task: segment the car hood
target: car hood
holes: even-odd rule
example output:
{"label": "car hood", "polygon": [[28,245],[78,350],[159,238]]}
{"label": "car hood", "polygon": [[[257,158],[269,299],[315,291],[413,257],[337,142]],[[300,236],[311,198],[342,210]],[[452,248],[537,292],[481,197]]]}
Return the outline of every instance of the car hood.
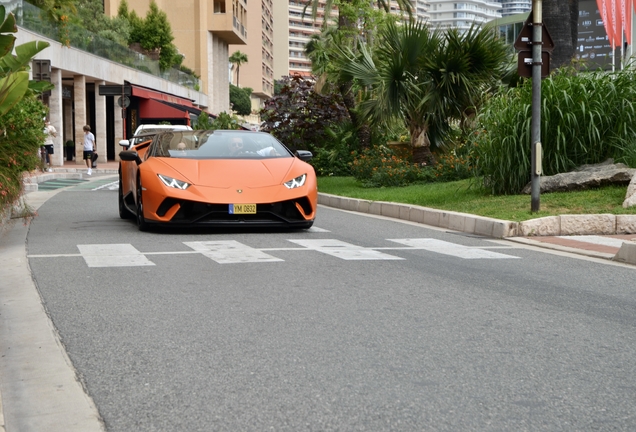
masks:
{"label": "car hood", "polygon": [[[277,158],[254,160],[217,159],[213,160],[197,160],[181,158],[156,158],[181,175],[181,179],[193,185],[227,188],[235,186],[239,184],[244,187],[256,188],[277,185],[289,180],[290,173],[296,165],[305,165],[305,163],[294,157],[288,158]],[[171,175],[167,170],[163,174],[159,168],[159,174]]]}

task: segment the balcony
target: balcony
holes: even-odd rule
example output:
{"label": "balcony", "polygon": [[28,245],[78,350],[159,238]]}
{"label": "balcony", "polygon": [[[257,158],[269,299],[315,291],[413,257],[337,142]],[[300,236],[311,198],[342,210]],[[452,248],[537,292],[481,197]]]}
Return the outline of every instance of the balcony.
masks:
{"label": "balcony", "polygon": [[[225,7],[225,1],[215,1],[215,6],[212,10],[208,18],[208,30],[229,44],[238,44],[243,45],[247,44],[247,30],[245,26],[233,12]],[[241,16],[246,17],[246,12],[240,3],[235,1],[235,6],[243,12]]]}

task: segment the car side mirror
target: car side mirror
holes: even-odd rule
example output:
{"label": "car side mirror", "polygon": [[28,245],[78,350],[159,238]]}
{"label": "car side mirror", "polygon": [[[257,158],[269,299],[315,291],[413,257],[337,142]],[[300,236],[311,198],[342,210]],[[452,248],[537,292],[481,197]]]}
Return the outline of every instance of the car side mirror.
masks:
{"label": "car side mirror", "polygon": [[119,141],[119,145],[126,149],[128,149],[130,146],[130,141],[126,139],[124,139]]}
{"label": "car side mirror", "polygon": [[303,150],[297,150],[295,154],[295,156],[302,160],[303,161],[307,162],[313,158],[313,154],[309,151]]}
{"label": "car side mirror", "polygon": [[137,165],[141,165],[142,161],[138,155],[137,151],[131,150],[129,151],[128,150],[120,152],[119,156],[122,161],[133,161],[137,163]]}

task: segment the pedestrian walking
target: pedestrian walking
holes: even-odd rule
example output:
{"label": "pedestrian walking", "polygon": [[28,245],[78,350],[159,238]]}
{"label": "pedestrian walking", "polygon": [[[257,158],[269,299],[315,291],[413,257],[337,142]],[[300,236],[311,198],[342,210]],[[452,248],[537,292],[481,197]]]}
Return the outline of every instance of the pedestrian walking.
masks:
{"label": "pedestrian walking", "polygon": [[52,172],[52,168],[51,159],[54,152],[54,145],[53,138],[57,136],[57,132],[54,126],[51,125],[50,121],[45,118],[45,129],[44,127],[45,140],[40,152],[42,152],[44,165],[43,170],[50,172]]}
{"label": "pedestrian walking", "polygon": [[84,139],[83,158],[85,162],[88,169],[87,171],[87,175],[91,176],[92,172],[92,156],[94,151],[96,150],[95,145],[95,136],[91,133],[91,129],[89,125],[86,125],[82,128],[85,134]]}

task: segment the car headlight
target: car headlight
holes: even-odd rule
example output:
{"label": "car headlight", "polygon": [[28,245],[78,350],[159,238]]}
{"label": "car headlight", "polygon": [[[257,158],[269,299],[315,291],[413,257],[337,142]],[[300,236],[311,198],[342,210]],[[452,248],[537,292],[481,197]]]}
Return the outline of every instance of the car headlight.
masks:
{"label": "car headlight", "polygon": [[285,186],[290,189],[297,188],[303,186],[306,180],[306,174],[297,177],[291,180],[284,183]]}
{"label": "car headlight", "polygon": [[190,184],[184,181],[178,180],[164,175],[158,174],[158,176],[160,179],[166,186],[183,190],[187,189],[190,185]]}

